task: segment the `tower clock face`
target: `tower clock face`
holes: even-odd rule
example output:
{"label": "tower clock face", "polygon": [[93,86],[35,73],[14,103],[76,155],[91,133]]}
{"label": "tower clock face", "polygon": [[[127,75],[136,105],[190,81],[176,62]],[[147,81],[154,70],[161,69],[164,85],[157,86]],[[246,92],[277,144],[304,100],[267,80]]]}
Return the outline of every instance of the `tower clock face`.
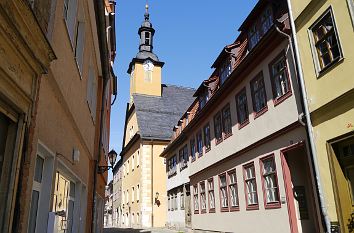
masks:
{"label": "tower clock face", "polygon": [[151,61],[147,60],[149,61],[145,61],[143,64],[143,67],[145,71],[153,71],[154,65]]}

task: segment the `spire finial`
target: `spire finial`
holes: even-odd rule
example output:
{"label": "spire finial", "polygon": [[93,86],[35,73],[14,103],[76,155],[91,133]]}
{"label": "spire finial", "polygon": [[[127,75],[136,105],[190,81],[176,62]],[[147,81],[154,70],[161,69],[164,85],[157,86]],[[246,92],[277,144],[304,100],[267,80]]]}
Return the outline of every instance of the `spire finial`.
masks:
{"label": "spire finial", "polygon": [[149,11],[148,13],[149,7],[148,0],[146,0],[145,11],[145,15],[144,13],[145,19],[145,20],[149,20]]}

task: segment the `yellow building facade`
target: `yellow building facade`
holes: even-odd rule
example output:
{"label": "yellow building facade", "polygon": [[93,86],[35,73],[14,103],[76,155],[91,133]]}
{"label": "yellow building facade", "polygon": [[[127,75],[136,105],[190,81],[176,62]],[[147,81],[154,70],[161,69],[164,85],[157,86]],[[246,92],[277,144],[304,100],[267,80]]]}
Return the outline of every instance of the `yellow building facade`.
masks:
{"label": "yellow building facade", "polygon": [[150,21],[148,10],[146,8],[145,19],[139,29],[140,40],[139,51],[130,64],[128,70],[130,77],[130,101],[127,105],[124,136],[123,141],[123,148],[121,153],[122,165],[122,174],[120,175],[121,195],[120,200],[122,209],[117,212],[120,214],[118,221],[122,227],[130,227],[134,228],[149,227],[164,227],[166,222],[167,206],[166,188],[165,167],[164,159],[159,156],[167,145],[171,139],[173,126],[183,112],[191,102],[187,101],[186,95],[192,99],[194,90],[161,83],[162,78],[161,73],[164,63],[159,60],[152,50],[153,46],[153,37],[155,32]]}
{"label": "yellow building facade", "polygon": [[324,1],[312,0],[292,1],[291,4],[299,50],[302,72],[304,79],[307,97],[307,103],[309,108],[316,154],[318,161],[319,174],[321,182],[325,212],[332,228],[333,232],[343,232],[348,233],[354,231],[354,111],[354,81],[353,77],[354,51],[353,41],[354,35],[354,0],[330,0]]}

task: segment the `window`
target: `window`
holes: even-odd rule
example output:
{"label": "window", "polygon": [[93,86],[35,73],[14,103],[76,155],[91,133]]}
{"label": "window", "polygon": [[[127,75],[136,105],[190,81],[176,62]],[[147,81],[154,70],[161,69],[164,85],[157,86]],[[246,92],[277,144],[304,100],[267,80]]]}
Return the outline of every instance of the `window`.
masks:
{"label": "window", "polygon": [[263,76],[262,73],[259,73],[251,82],[251,88],[253,103],[253,111],[255,112],[256,116],[256,117],[261,114],[267,109],[267,105],[266,94]]}
{"label": "window", "polygon": [[173,157],[168,160],[168,175],[169,177],[175,175],[177,171],[176,169],[177,165],[177,155],[174,155]]}
{"label": "window", "polygon": [[261,160],[262,173],[263,193],[264,191],[265,201],[265,208],[279,208],[280,206],[279,195],[279,191],[277,179],[276,168],[275,164],[274,155],[271,155]]}
{"label": "window", "polygon": [[135,190],[133,186],[132,189],[132,199],[131,197],[132,204],[134,202]]}
{"label": "window", "polygon": [[174,196],[174,209],[177,210],[178,210],[177,197],[177,193],[175,193]]}
{"label": "window", "polygon": [[214,116],[214,130],[216,142],[216,144],[222,141],[223,137],[222,139],[222,130],[221,113],[219,112],[218,111],[217,115]]}
{"label": "window", "polygon": [[180,168],[181,170],[185,168],[186,166],[187,168],[188,162],[188,149],[187,145],[183,145],[185,146],[179,150],[179,158]]}
{"label": "window", "polygon": [[150,45],[150,33],[149,32],[145,32],[145,45]]}
{"label": "window", "polygon": [[194,213],[197,214],[199,213],[199,204],[198,189],[198,185],[194,185],[194,193],[193,191],[194,199]]}
{"label": "window", "polygon": [[275,101],[276,101],[283,96],[291,92],[290,85],[290,80],[289,80],[287,67],[286,60],[285,56],[283,54],[279,56],[281,57],[276,58],[276,60],[269,66],[273,93],[273,97]]}
{"label": "window", "polygon": [[136,198],[137,202],[139,202],[140,196],[140,185],[139,184],[137,185],[137,189]]}
{"label": "window", "polygon": [[190,148],[192,160],[192,162],[195,161],[196,157],[195,153],[196,154],[195,140],[194,138],[190,140]]}
{"label": "window", "polygon": [[248,115],[248,105],[247,100],[246,89],[244,88],[236,97],[237,116],[238,118],[239,128],[248,123],[249,120]]}
{"label": "window", "polygon": [[319,72],[330,66],[339,60],[342,56],[341,52],[337,33],[331,8],[320,18],[320,19],[315,25],[311,27],[311,31],[313,36],[314,49],[315,48],[318,60],[318,64],[317,64]]}
{"label": "window", "polygon": [[223,84],[227,78],[231,73],[232,71],[231,62],[230,58],[227,58],[225,62],[223,64],[220,69],[219,75],[220,79],[220,83]]}
{"label": "window", "polygon": [[200,130],[197,134],[197,147],[198,157],[201,157],[203,154],[203,146],[202,133]]}
{"label": "window", "polygon": [[352,23],[354,27],[354,0],[346,0],[348,1],[348,5],[350,13],[352,19]]}
{"label": "window", "polygon": [[71,43],[74,47],[74,39],[76,22],[77,14],[77,6],[78,8],[77,0],[64,0],[64,3],[63,16],[65,20],[69,36]]}
{"label": "window", "polygon": [[170,212],[171,208],[171,198],[169,194],[168,196],[168,209]]}
{"label": "window", "polygon": [[206,104],[209,99],[209,93],[207,89],[206,89],[204,90],[203,90],[199,98],[199,110],[203,108]]}
{"label": "window", "polygon": [[259,42],[260,38],[260,37],[256,24],[254,24],[254,26],[253,24],[249,30],[248,36],[249,38],[249,48],[250,50]]}
{"label": "window", "polygon": [[236,171],[234,170],[229,172],[228,173],[228,178],[229,194],[230,204],[231,210],[238,210],[239,204],[238,195],[237,184]]}
{"label": "window", "polygon": [[249,29],[248,33],[249,45],[249,49],[251,50],[261,39],[269,30],[273,24],[273,16],[271,7],[267,7],[261,15],[262,16],[258,19],[256,21]]}
{"label": "window", "polygon": [[232,133],[232,129],[231,116],[230,107],[228,103],[223,109],[222,112],[222,117],[223,131],[226,137],[230,136]]}
{"label": "window", "polygon": [[203,130],[204,138],[204,143],[206,151],[206,152],[209,151],[211,146],[210,141],[210,129],[209,122],[208,124],[204,126]]}
{"label": "window", "polygon": [[97,98],[97,77],[94,69],[92,64],[91,62],[89,67],[88,74],[87,93],[87,100],[90,112],[93,120],[95,121],[96,119]]}
{"label": "window", "polygon": [[201,213],[206,213],[206,200],[205,185],[205,181],[201,181],[203,182],[200,182],[200,195],[201,209]]}
{"label": "window", "polygon": [[226,174],[223,174],[219,176],[220,192],[221,211],[228,211],[228,194],[227,187]]}
{"label": "window", "polygon": [[140,150],[138,150],[137,153],[137,159],[136,164],[137,162],[137,167],[139,167],[140,163]]}
{"label": "window", "polygon": [[135,156],[133,154],[132,159],[132,171],[134,171],[135,166],[134,162],[135,164],[134,160],[135,162]]}
{"label": "window", "polygon": [[127,172],[127,176],[129,174],[129,170],[130,168],[129,164],[129,160],[127,160],[127,168],[126,166]]}
{"label": "window", "polygon": [[246,198],[247,210],[254,209],[258,209],[258,198],[257,191],[255,173],[255,169],[254,164],[253,162],[249,164],[244,166],[244,178],[245,182]]}
{"label": "window", "polygon": [[37,155],[36,159],[34,177],[33,187],[32,194],[29,223],[28,232],[31,233],[35,233],[36,230],[37,216],[39,205],[39,200],[41,191],[41,187],[43,171],[44,159],[38,155]]}
{"label": "window", "polygon": [[79,71],[82,78],[83,70],[84,49],[85,37],[85,22],[81,21],[78,21],[76,31],[77,32],[75,50],[75,56]]}
{"label": "window", "polygon": [[262,34],[264,35],[270,28],[273,24],[273,20],[271,8],[269,7],[267,7],[265,11],[263,13],[261,17],[261,24]]}
{"label": "window", "polygon": [[214,189],[214,185],[213,178],[212,178],[208,180],[208,194],[209,208],[209,212],[215,212],[215,200]]}
{"label": "window", "polygon": [[183,189],[180,195],[180,209],[183,210],[184,210],[184,196]]}

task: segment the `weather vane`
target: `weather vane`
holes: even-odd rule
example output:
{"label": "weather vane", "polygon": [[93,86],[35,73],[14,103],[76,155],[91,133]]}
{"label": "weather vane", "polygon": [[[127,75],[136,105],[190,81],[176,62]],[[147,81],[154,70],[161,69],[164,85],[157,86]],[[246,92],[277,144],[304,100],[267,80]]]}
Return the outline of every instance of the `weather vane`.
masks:
{"label": "weather vane", "polygon": [[149,19],[149,15],[148,8],[149,10],[148,0],[146,0],[145,11],[146,9],[145,14],[145,20],[148,20]]}

